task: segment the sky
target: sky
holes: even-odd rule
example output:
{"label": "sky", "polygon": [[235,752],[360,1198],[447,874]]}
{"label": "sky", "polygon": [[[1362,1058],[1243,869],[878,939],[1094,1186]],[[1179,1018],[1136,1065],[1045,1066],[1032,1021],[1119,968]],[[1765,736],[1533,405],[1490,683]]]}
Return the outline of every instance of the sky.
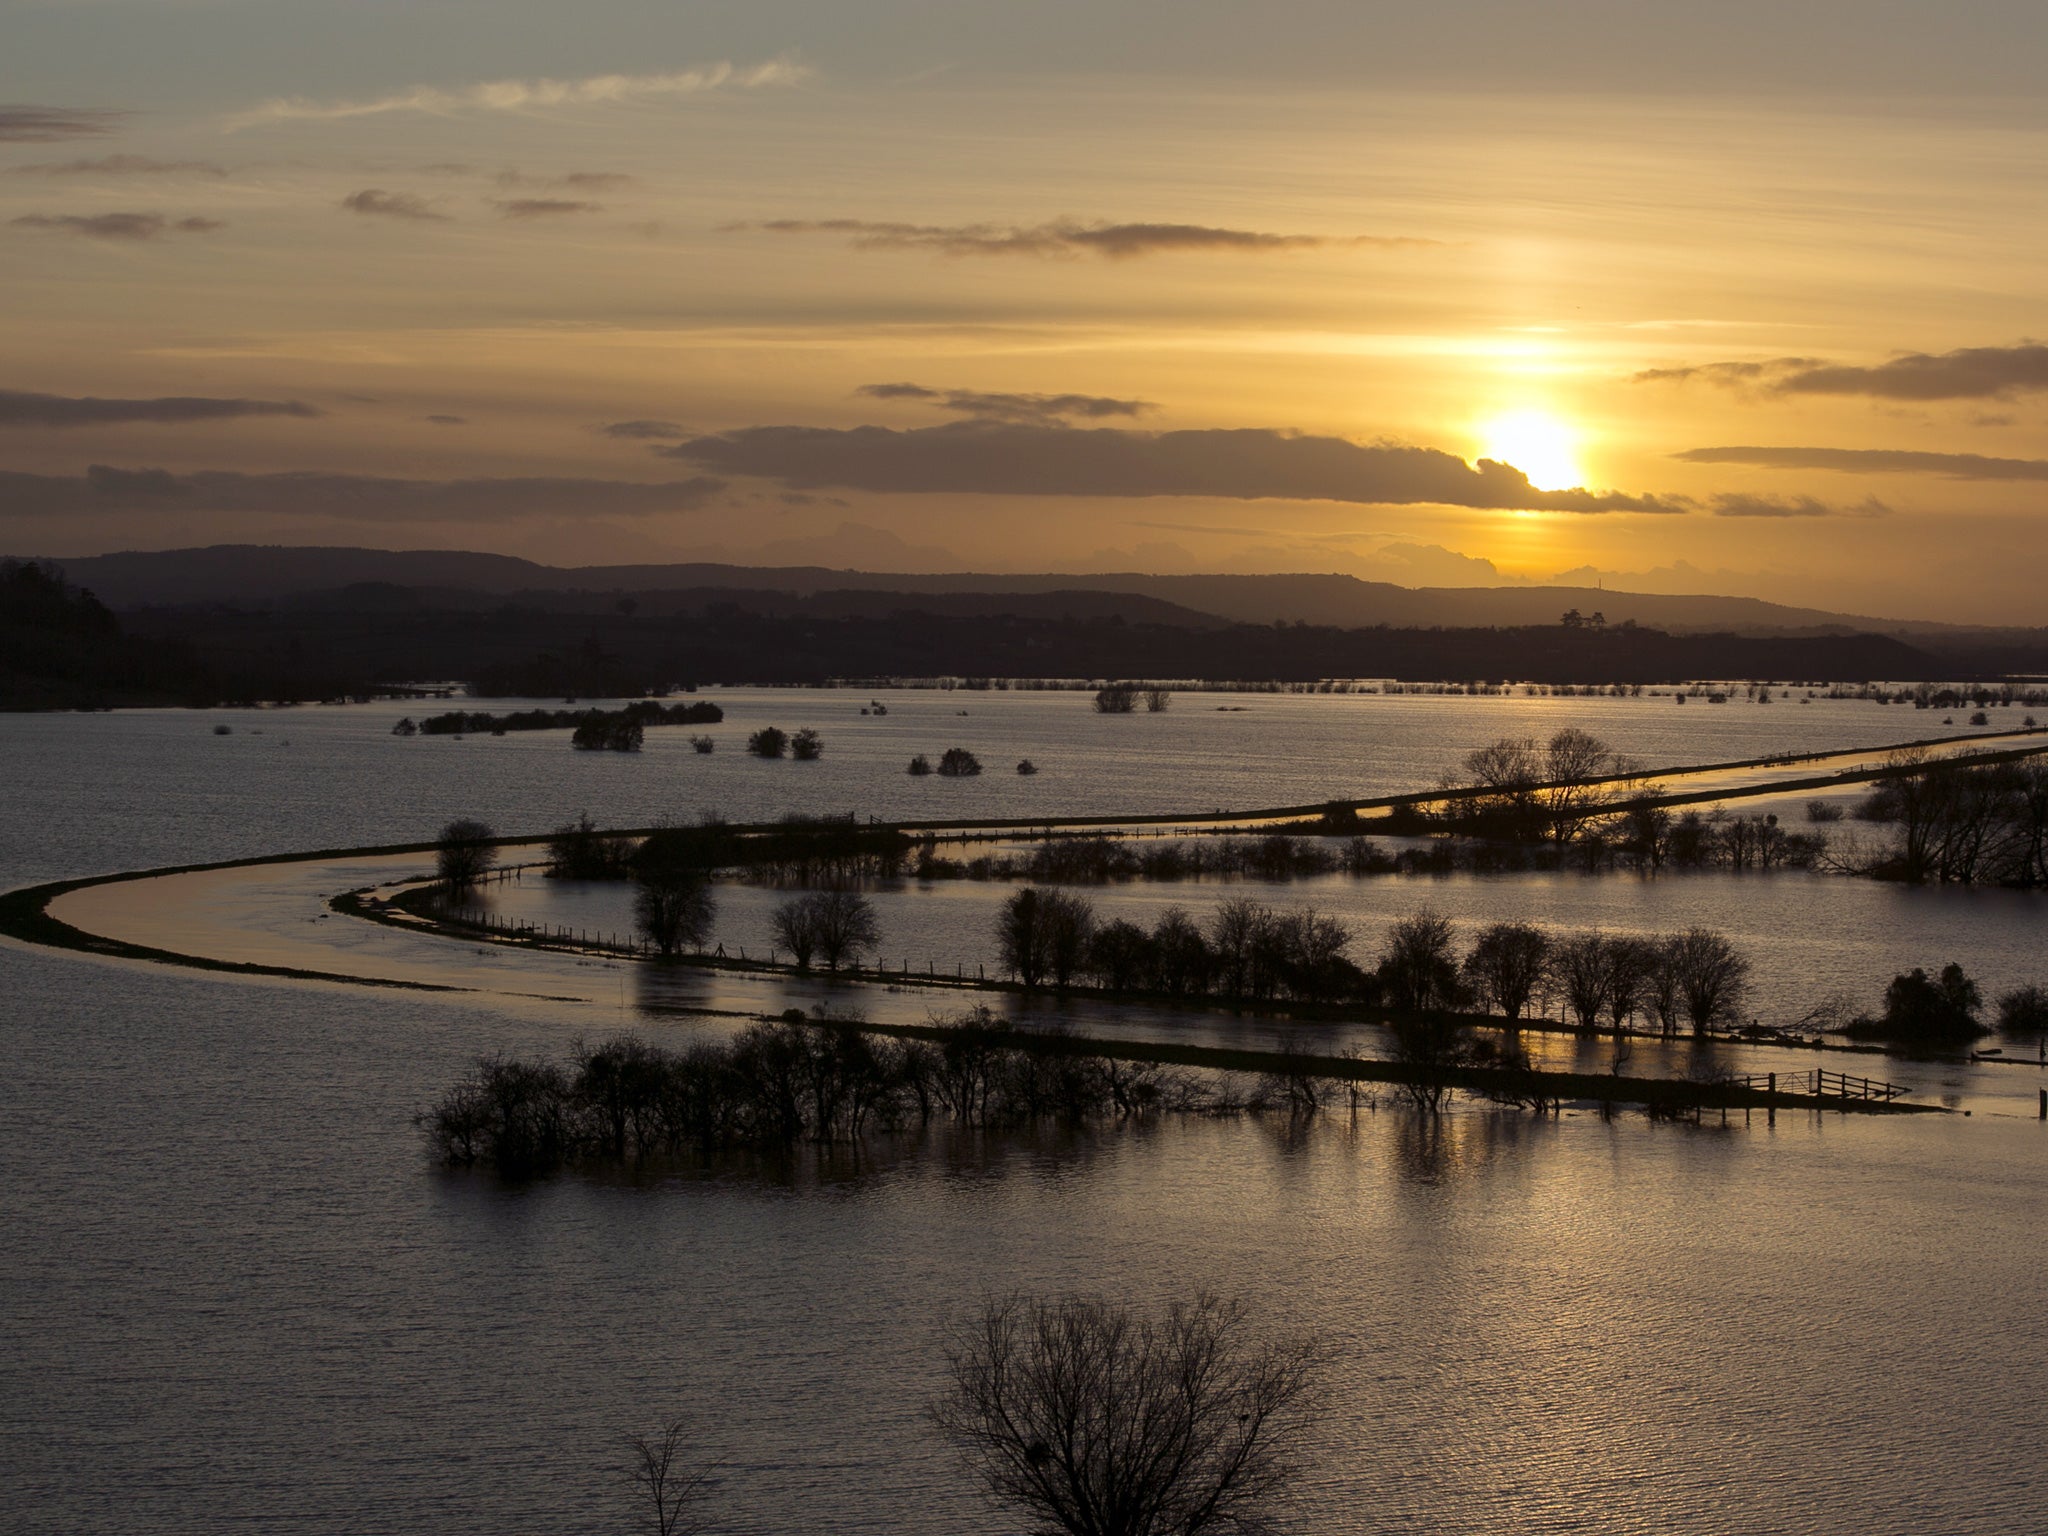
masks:
{"label": "sky", "polygon": [[564,565],[693,559],[926,571],[1341,571],[1412,586],[1572,581],[1640,591],[1719,592],[1895,617],[2048,624],[2048,8],[1999,0],[1369,4],[1358,0],[747,0],[0,0],[0,552],[54,557],[232,542],[494,550]]}

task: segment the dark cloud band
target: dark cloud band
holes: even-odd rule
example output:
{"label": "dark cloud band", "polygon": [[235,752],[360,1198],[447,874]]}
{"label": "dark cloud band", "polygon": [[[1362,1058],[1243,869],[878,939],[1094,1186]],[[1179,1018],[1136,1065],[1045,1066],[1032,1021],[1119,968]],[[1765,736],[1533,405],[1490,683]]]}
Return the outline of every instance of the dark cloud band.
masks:
{"label": "dark cloud band", "polygon": [[1438,242],[1400,237],[1327,237],[1176,223],[1055,221],[1034,225],[977,224],[943,225],[841,218],[822,220],[781,219],[729,226],[733,230],[758,230],[776,234],[838,236],[855,248],[925,250],[948,256],[1070,257],[1090,254],[1114,260],[1177,252],[1218,252],[1248,254],[1277,254],[1335,245],[1422,246]]}
{"label": "dark cloud band", "polygon": [[67,397],[53,394],[0,390],[0,426],[30,426],[42,428],[62,428],[131,423],[182,423],[254,417],[318,417],[323,412],[302,402],[198,397],[117,398]]}
{"label": "dark cloud band", "polygon": [[938,408],[981,419],[1048,424],[1068,418],[1100,419],[1115,417],[1134,417],[1155,408],[1151,401],[1070,393],[1010,393],[936,389],[912,383],[898,383],[863,385],[856,393],[884,400],[908,399],[931,404]]}
{"label": "dark cloud band", "polygon": [[1902,450],[1871,450],[1805,447],[1758,447],[1730,446],[1688,450],[1674,456],[1683,461],[1704,464],[1733,464],[1766,468],[1819,470],[1858,474],[1910,474],[1939,476],[1961,480],[2002,481],[2048,481],[2048,460],[2003,458],[1978,455]]}
{"label": "dark cloud band", "polygon": [[1359,444],[1347,440],[1258,429],[1204,430],[1159,433],[975,420],[913,430],[763,426],[698,438],[656,451],[718,474],[768,479],[801,489],[835,488],[875,492],[1118,497],[1184,496],[1217,498],[1318,500],[1372,504],[1442,504],[1478,508],[1580,512],[1676,513],[1689,509],[1681,500],[1607,492],[1538,490],[1514,467],[1483,459],[1475,466],[1439,449]]}
{"label": "dark cloud band", "polygon": [[318,517],[372,523],[498,521],[533,517],[648,516],[703,508],[724,486],[706,476],[655,484],[566,478],[411,480],[310,471],[256,474],[212,470],[181,474],[153,468],[129,469],[95,465],[77,478],[0,472],[0,508],[10,515],[56,517],[119,513],[204,514],[226,512]]}
{"label": "dark cloud band", "polygon": [[103,135],[112,131],[126,114],[115,111],[37,106],[25,104],[0,104],[0,142],[43,143]]}
{"label": "dark cloud band", "polygon": [[2048,345],[2026,342],[2014,346],[1966,348],[1940,354],[1908,353],[1874,366],[1841,365],[1814,358],[1787,357],[1758,362],[1732,362],[1651,370],[1634,375],[1635,382],[1698,382],[1781,395],[1849,396],[1900,401],[1982,400],[2048,390]]}

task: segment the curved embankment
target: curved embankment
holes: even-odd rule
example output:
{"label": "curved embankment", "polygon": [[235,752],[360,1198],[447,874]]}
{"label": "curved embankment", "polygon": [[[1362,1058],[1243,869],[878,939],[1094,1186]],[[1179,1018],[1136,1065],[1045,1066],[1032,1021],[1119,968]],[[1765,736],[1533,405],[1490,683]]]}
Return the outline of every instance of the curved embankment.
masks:
{"label": "curved embankment", "polygon": [[[144,961],[232,975],[448,993],[485,994],[567,1004],[591,1002],[588,967],[596,950],[569,942],[537,943],[416,918],[376,892],[424,878],[423,861],[434,845],[415,843],[222,861],[53,882],[0,895],[0,936],[105,958]],[[1674,1115],[1718,1108],[1924,1109],[1929,1106],[1863,1104],[1721,1084],[1556,1071],[1447,1066],[1429,1072],[1411,1065],[1356,1056],[1129,1038],[1104,1039],[1091,1035],[1046,1036],[1046,1048],[1218,1070],[1305,1075],[1342,1083],[1402,1085],[1431,1077],[1442,1084],[1525,1105],[1553,1106],[1562,1100],[1647,1104]],[[316,903],[322,909],[372,919],[413,939],[434,940],[433,953],[366,953],[328,940],[327,931],[299,929]],[[537,965],[522,964],[521,976],[585,989],[582,997],[507,988],[505,974],[479,972],[474,959],[486,937],[499,947],[526,949]],[[719,999],[753,1006],[706,1006],[674,1000],[640,1003],[644,1011],[753,1019],[785,1016],[742,994]],[[680,967],[699,974],[737,972],[732,982],[796,979],[794,968],[755,961]],[[95,932],[51,910],[51,905],[99,891],[108,899],[93,914],[113,933]],[[350,971],[325,964],[231,957],[279,945],[285,953],[353,959],[372,968]],[[294,880],[210,881],[206,877],[233,872],[298,872]],[[937,1036],[930,1026],[901,1021],[865,1025],[879,1033]],[[120,906],[120,888],[167,881],[168,889]],[[851,981],[925,990],[928,978],[884,976]],[[367,871],[381,878],[329,896],[338,875],[358,878]],[[118,936],[122,919],[132,922],[156,943]],[[1358,1024],[1357,1010],[1320,1010],[1334,1022]],[[191,913],[224,894],[220,917]],[[476,985],[426,978],[451,973],[476,975]],[[499,839],[505,847],[531,846],[544,838]],[[163,935],[193,934],[196,941],[174,947]],[[1014,985],[995,982],[987,990],[1015,993]],[[425,975],[379,974],[408,968]],[[451,939],[471,946],[466,957]]]}

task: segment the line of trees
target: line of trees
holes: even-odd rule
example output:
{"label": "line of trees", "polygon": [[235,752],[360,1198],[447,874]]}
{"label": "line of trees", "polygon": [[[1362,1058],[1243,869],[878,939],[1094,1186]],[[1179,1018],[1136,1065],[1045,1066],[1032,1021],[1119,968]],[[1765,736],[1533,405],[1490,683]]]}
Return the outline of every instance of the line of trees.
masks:
{"label": "line of trees", "polygon": [[2048,887],[2048,762],[2037,759],[1985,764],[1929,761],[1921,751],[1896,756],[1889,765],[1906,771],[1878,781],[1857,811],[1861,819],[1890,827],[1891,846],[1867,866],[1867,874],[1911,883],[1990,884],[2027,888]]}
{"label": "line of trees", "polygon": [[1518,1023],[1538,1004],[1555,1006],[1583,1030],[1624,1029],[1640,1018],[1673,1035],[1683,1023],[1699,1034],[1738,1021],[1747,990],[1751,963],[1726,937],[1703,928],[1657,937],[1580,932],[1554,937],[1528,924],[1488,924],[1460,955],[1453,923],[1428,910],[1392,924],[1370,970],[1349,957],[1355,934],[1344,923],[1313,908],[1280,911],[1245,897],[1222,901],[1203,925],[1177,905],[1164,911],[1149,930],[1123,918],[1099,923],[1091,903],[1071,892],[1029,886],[1006,900],[996,919],[996,944],[1003,969],[1028,987],[1092,984],[1107,990],[1232,1001],[1356,1002],[1402,1014],[1483,1010]]}
{"label": "line of trees", "polygon": [[640,700],[614,711],[598,709],[525,710],[498,715],[481,711],[453,711],[424,718],[416,723],[408,717],[400,720],[392,731],[398,735],[430,735],[503,734],[536,730],[575,729],[599,723],[625,721],[644,727],[686,724],[714,724],[723,720],[723,709],[711,702],[695,702],[664,705],[655,699]]}
{"label": "line of trees", "polygon": [[486,1166],[512,1177],[532,1177],[580,1162],[616,1162],[857,1139],[871,1130],[894,1131],[943,1124],[974,1128],[1243,1106],[1163,1068],[1059,1050],[1057,1037],[1035,1036],[1028,1047],[981,1009],[956,1022],[941,1041],[885,1039],[869,1035],[854,1021],[757,1023],[732,1039],[670,1051],[628,1035],[576,1050],[567,1063],[499,1055],[483,1058],[416,1118],[435,1156],[450,1166]]}

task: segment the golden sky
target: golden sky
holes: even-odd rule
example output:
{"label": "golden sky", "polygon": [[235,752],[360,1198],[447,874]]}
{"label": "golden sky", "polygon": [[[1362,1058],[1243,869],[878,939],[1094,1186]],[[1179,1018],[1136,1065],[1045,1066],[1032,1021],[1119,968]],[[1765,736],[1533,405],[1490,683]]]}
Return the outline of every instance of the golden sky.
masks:
{"label": "golden sky", "polygon": [[1452,3],[1421,11],[1297,0],[1263,6],[775,0],[748,5],[329,0],[0,0],[0,551],[57,556],[235,541],[493,549],[566,564],[701,557],[886,569],[1341,570],[1416,586],[1577,579],[1642,590],[1731,592],[1896,616],[2045,623],[2048,349],[2042,22],[2030,6],[1735,3],[1704,17],[1657,5]]}

